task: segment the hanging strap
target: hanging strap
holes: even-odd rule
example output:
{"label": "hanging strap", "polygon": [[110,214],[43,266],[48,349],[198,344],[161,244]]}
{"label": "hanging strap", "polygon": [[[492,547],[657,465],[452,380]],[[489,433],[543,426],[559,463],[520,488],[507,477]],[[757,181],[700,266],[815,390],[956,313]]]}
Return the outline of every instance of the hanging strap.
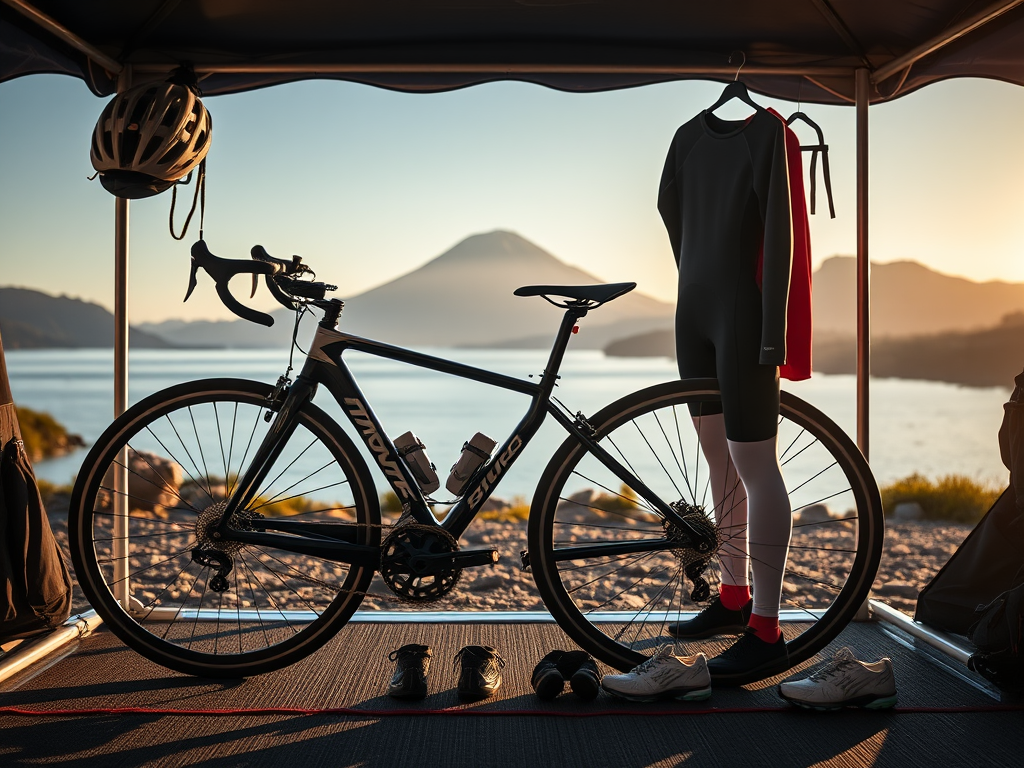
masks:
{"label": "hanging strap", "polygon": [[827,144],[816,144],[814,145],[801,146],[801,151],[808,151],[812,152],[810,170],[810,213],[814,216],[816,205],[816,191],[817,163],[819,152],[822,157],[822,168],[823,176],[830,214],[830,218],[835,219],[835,213],[828,155],[829,148]]}
{"label": "hanging strap", "polygon": [[[205,196],[206,170],[206,159],[204,158],[200,163],[198,170],[192,205],[184,223],[180,235],[175,234],[174,227],[174,216],[177,188],[180,182],[172,185],[172,202],[169,215],[169,227],[171,236],[176,240],[183,240],[185,236],[198,203],[200,210],[200,224],[199,239],[204,240]],[[190,173],[183,184],[188,185],[192,174]]]}

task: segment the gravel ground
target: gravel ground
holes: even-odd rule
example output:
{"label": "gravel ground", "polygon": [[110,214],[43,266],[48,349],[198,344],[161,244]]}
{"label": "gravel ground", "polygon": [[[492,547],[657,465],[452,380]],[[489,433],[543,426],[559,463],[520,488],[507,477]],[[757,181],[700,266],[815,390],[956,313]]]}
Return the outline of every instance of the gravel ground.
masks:
{"label": "gravel ground", "polygon": [[[498,565],[465,570],[454,591],[444,599],[427,607],[433,610],[544,610],[531,576],[519,569],[519,552],[526,548],[526,525],[521,522],[498,522],[477,519],[460,543],[463,548],[495,548],[502,554]],[[907,522],[888,525],[882,562],[873,589],[873,596],[907,613],[913,614],[918,593],[950,557],[970,531],[972,526],[929,522]],[[408,607],[395,601],[387,588],[376,575],[362,606],[363,610],[394,610]],[[52,527],[62,549],[68,553],[66,509],[68,499],[59,497],[52,500],[48,507]],[[814,576],[820,575],[813,557],[795,547],[791,552],[790,569]],[[604,584],[604,594],[623,589],[624,579],[631,579],[628,584],[636,584],[636,571],[619,576],[620,582]],[[86,610],[88,606],[76,584],[74,611]]]}

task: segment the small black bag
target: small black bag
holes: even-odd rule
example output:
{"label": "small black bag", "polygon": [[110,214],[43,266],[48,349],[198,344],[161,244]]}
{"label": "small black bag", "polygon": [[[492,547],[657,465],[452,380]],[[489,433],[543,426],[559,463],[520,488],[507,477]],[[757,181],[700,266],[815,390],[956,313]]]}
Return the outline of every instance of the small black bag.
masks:
{"label": "small black bag", "polygon": [[968,667],[978,672],[1002,689],[1016,693],[1024,693],[1024,568],[1013,581],[1017,585],[1002,593],[987,605],[981,606],[976,611],[977,620],[970,627],[968,635],[978,650],[969,658]]}

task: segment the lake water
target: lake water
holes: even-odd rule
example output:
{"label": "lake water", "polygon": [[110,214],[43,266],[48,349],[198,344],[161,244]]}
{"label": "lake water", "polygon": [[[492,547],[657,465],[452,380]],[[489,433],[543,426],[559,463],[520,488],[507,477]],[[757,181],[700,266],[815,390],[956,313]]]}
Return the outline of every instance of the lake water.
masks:
{"label": "lake water", "polygon": [[[933,478],[948,473],[964,474],[992,485],[1006,485],[1008,474],[1000,461],[996,436],[1010,388],[969,388],[943,383],[889,379],[871,382],[871,464],[880,485],[916,472]],[[526,396],[355,353],[347,359],[366,396],[392,437],[411,429],[424,443],[443,480],[466,440],[479,430],[500,441],[510,433],[527,408]],[[16,350],[5,353],[14,398],[18,404],[50,413],[70,430],[93,442],[113,418],[113,371],[111,350]],[[129,386],[131,402],[172,384],[199,378],[226,376],[274,382],[287,365],[287,355],[279,350],[138,350],[131,352]],[[556,395],[573,411],[593,412],[608,402],[640,388],[676,378],[674,361],[656,358],[608,358],[598,351],[571,351],[566,354]],[[825,412],[851,435],[855,432],[855,377],[816,374],[811,380],[782,385]],[[546,462],[565,434],[557,424],[548,422],[502,482],[496,496],[530,496]],[[428,350],[479,367],[523,378],[543,371],[547,351],[469,350]],[[83,450],[69,456],[37,464],[37,476],[56,482],[70,482],[84,457]],[[315,400],[343,424],[347,423],[325,391]],[[380,491],[387,486],[378,478]]]}

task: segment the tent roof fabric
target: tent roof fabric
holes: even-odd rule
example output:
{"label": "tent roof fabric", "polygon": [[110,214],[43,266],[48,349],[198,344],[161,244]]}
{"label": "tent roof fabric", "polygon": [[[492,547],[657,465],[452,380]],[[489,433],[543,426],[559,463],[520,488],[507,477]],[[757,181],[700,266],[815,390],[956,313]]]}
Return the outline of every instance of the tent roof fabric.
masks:
{"label": "tent roof fabric", "polygon": [[[848,103],[854,99],[854,68],[876,69],[991,6],[991,0],[726,0],[710,3],[669,0],[377,0],[371,3],[342,3],[319,0],[169,0],[30,0],[33,7],[118,62],[132,64],[137,76],[156,76],[188,61],[201,73],[204,94],[232,93],[311,77],[343,79],[406,91],[441,91],[494,80],[518,79],[569,91],[596,91],[689,78],[732,79],[736,51],[743,52],[743,79],[751,89],[766,95],[815,103]],[[988,77],[1024,85],[1024,7],[1023,3],[876,85],[873,101],[906,94],[933,81],[960,76]],[[113,76],[17,10],[20,0],[4,0],[0,8],[0,82],[31,73],[63,73],[82,78],[98,94],[110,94],[116,86]]]}

